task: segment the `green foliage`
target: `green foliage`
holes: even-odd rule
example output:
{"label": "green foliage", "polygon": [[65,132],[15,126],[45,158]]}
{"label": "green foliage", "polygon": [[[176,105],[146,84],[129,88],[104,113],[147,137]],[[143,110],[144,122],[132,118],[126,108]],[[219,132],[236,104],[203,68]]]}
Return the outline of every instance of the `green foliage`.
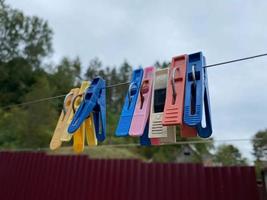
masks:
{"label": "green foliage", "polygon": [[247,163],[247,161],[245,157],[244,159],[239,149],[232,145],[220,145],[217,149],[216,153],[215,154],[214,161],[223,165],[224,166],[231,166],[242,165],[246,165]]}
{"label": "green foliage", "polygon": [[33,70],[30,64],[25,59],[21,58],[13,58],[15,59],[8,61],[10,62],[2,63],[0,61],[0,74],[1,72],[0,81],[0,105],[2,106],[6,106],[7,104],[16,103],[20,103],[22,99],[21,98],[25,93],[29,92],[30,88],[35,81],[34,71]]}
{"label": "green foliage", "polygon": [[[51,104],[47,102],[41,102],[43,103],[33,104],[27,107],[21,108],[16,107],[5,113],[0,119],[0,142],[1,146],[8,147],[35,148],[38,147],[46,147],[49,142],[52,132],[55,126],[56,119],[58,116],[57,112]],[[40,77],[36,83],[31,87],[31,91],[25,95],[25,101],[33,100],[44,97],[51,96],[52,92],[51,88],[46,78]]]}
{"label": "green foliage", "polygon": [[165,61],[161,63],[157,61],[154,65],[156,68],[162,68],[160,69],[166,68],[170,66],[170,62],[165,62]]}
{"label": "green foliage", "polygon": [[258,161],[263,160],[267,160],[267,129],[265,129],[265,130],[257,132],[254,136],[252,141],[253,147],[253,154]]}
{"label": "green foliage", "polygon": [[[20,103],[24,101],[39,99],[39,98],[52,96],[55,90],[48,81],[49,76],[41,66],[42,59],[52,51],[52,32],[47,23],[38,17],[33,17],[25,16],[21,11],[13,9],[6,5],[3,0],[0,3],[0,74],[1,72],[0,82],[1,86],[0,91],[0,105],[4,107],[11,104]],[[38,104],[30,105],[27,107],[15,107],[2,110],[0,118],[0,145],[4,147],[40,147],[47,146],[56,121],[57,112],[55,106],[47,102],[43,102]]]}
{"label": "green foliage", "polygon": [[252,153],[255,158],[254,164],[255,166],[257,178],[261,178],[261,172],[265,166],[264,167],[264,162],[267,162],[267,129],[266,129],[262,131],[258,131],[254,136],[252,142],[253,147],[253,151]]}
{"label": "green foliage", "polygon": [[22,99],[23,94],[27,93],[31,87],[36,81],[38,75],[45,72],[40,68],[42,59],[52,52],[52,32],[48,25],[48,23],[37,17],[33,17],[25,16],[21,11],[10,8],[3,0],[0,3],[0,74],[1,72],[0,82],[1,86],[0,91],[0,105],[3,106],[14,103],[20,103]]}
{"label": "green foliage", "polygon": [[25,59],[29,62],[35,67],[38,67],[41,61],[41,59],[48,55],[52,50],[52,31],[49,27],[47,22],[37,17],[33,17],[25,16],[21,11],[11,8],[4,3],[4,1],[1,1],[0,6],[0,60],[3,62],[7,62],[14,59],[14,58],[21,57]]}

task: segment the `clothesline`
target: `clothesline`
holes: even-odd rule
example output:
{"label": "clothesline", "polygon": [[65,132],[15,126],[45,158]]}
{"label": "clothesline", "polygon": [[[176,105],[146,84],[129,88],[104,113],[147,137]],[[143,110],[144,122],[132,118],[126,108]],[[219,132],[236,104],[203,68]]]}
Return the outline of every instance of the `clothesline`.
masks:
{"label": "clothesline", "polygon": [[[267,53],[262,53],[264,54],[260,54],[252,56],[235,59],[230,60],[216,63],[204,66],[204,68],[212,68],[212,67],[224,65],[233,63],[238,62],[255,59],[258,58],[267,56]],[[0,109],[5,109],[17,106],[24,106],[38,103],[46,101],[54,100],[55,99],[62,98],[66,96],[66,94],[61,94],[63,95],[59,95],[51,97],[42,98],[34,100],[21,103],[8,105],[6,106],[0,107]],[[107,90],[109,88],[118,87],[123,85],[127,85],[131,82],[122,82],[124,83],[119,83],[106,86]]]}

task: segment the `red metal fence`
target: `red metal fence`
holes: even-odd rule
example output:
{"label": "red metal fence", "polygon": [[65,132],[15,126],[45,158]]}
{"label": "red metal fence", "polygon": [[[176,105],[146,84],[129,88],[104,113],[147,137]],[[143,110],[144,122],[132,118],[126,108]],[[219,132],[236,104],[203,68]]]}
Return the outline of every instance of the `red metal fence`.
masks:
{"label": "red metal fence", "polygon": [[43,153],[30,153],[0,152],[0,199],[6,200],[23,199],[27,200],[56,199],[64,199],[79,200],[86,199],[93,200],[100,199],[129,200],[127,199],[137,200],[142,199],[147,200],[151,199],[156,200],[168,199],[193,200],[258,200],[258,195],[254,168],[250,167],[203,167],[202,165],[190,164],[171,164],[147,163],[137,160],[105,160],[89,159],[85,156],[77,156],[47,155]]}

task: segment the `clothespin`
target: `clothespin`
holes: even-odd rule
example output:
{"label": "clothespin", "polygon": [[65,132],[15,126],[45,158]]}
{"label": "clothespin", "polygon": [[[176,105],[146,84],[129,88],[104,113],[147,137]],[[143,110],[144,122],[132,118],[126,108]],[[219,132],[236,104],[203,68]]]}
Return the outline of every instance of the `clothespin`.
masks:
{"label": "clothespin", "polygon": [[[189,55],[187,68],[186,85],[184,115],[184,122],[188,125],[197,128],[198,134],[201,137],[205,138],[209,137],[212,133],[212,127],[210,109],[210,104],[208,86],[208,79],[206,69],[204,68],[205,64],[205,59],[201,51],[200,52]],[[203,109],[203,105],[205,110],[205,115],[206,127],[202,127]]]}
{"label": "clothespin", "polygon": [[142,82],[138,96],[137,102],[135,108],[129,132],[129,135],[134,136],[139,136],[143,135],[146,125],[148,121],[150,112],[151,104],[152,89],[154,76],[155,72],[155,67],[151,66],[144,69],[143,79]]}
{"label": "clothespin", "polygon": [[142,135],[140,137],[140,145],[145,146],[150,146],[152,143],[149,137],[148,138],[149,128],[149,120],[148,120],[145,126],[145,128]]}
{"label": "clothespin", "polygon": [[73,117],[74,113],[72,107],[72,105],[76,97],[79,93],[80,88],[74,88],[76,89],[72,89],[70,93],[68,93],[72,95],[72,97],[71,101],[67,101],[65,97],[64,104],[65,105],[64,109],[65,111],[68,107],[68,112],[70,113],[66,123],[64,123],[63,128],[64,126],[62,133],[61,138],[60,138],[62,142],[66,142],[71,140],[72,136],[72,135],[69,134],[67,130],[68,130],[68,127]]}
{"label": "clothespin", "polygon": [[97,141],[95,129],[94,120],[93,114],[91,112],[89,119],[88,117],[85,121],[85,130],[87,142],[88,146],[97,146],[98,142]]}
{"label": "clothespin", "polygon": [[125,98],[124,106],[123,106],[121,114],[117,128],[115,134],[117,136],[125,136],[129,135],[129,130],[131,125],[132,119],[134,112],[136,104],[140,89],[143,75],[143,69],[141,68],[134,70],[132,74],[132,77],[127,94],[127,95]]}
{"label": "clothespin", "polygon": [[[61,138],[65,135],[68,135],[67,131],[67,127],[69,123],[69,118],[70,120],[73,116],[73,112],[71,108],[71,105],[74,98],[77,94],[79,90],[78,88],[73,88],[75,89],[71,89],[71,90],[66,96],[64,100],[63,107],[63,109],[60,115],[57,125],[50,143],[50,149],[53,150],[57,149],[61,146],[62,142]],[[68,137],[67,139],[69,140],[72,139]]]}
{"label": "clothespin", "polygon": [[[91,125],[95,122],[93,122],[93,117],[88,117],[81,125],[73,134],[68,133],[70,136],[73,135],[73,150],[78,153],[82,152],[84,150],[85,136],[86,135],[88,145],[90,146],[94,146],[97,145],[97,142],[95,138],[96,138],[95,131],[94,127]],[[89,81],[83,81],[79,90],[79,93],[75,97],[72,104],[72,109],[75,114],[76,111],[79,107],[83,98],[83,96],[88,87],[89,87],[90,83]],[[72,117],[69,124],[71,123]],[[94,142],[89,142],[89,140],[92,141]]]}
{"label": "clothespin", "polygon": [[172,143],[176,142],[176,130],[175,126],[163,126],[162,124],[162,120],[165,102],[168,74],[168,68],[164,68],[166,69],[161,69],[156,71],[155,73],[155,77],[153,82],[152,93],[151,106],[150,115],[149,134],[149,138],[160,138],[160,143]]}
{"label": "clothespin", "polygon": [[159,145],[160,145],[160,139],[158,138],[149,138],[149,118],[148,120],[145,127],[143,134],[141,135],[139,141],[140,139],[140,145],[143,146]]}
{"label": "clothespin", "polygon": [[183,123],[184,102],[184,98],[186,73],[187,59],[187,55],[183,55],[172,58],[172,62],[171,65],[169,69],[169,73],[167,91],[164,110],[162,123],[164,126],[179,125],[180,127],[180,132],[182,137],[193,137],[197,136],[197,132],[195,128],[190,127]]}
{"label": "clothespin", "polygon": [[[96,135],[98,141],[104,141],[104,140],[106,136],[106,96],[105,91],[106,85],[105,81],[100,77],[94,78],[90,86],[86,91],[83,97],[83,100],[80,105],[76,112],[70,125],[69,126],[68,131],[69,133],[73,133],[82,126],[83,122],[93,113],[94,122]],[[99,129],[101,123],[101,133]]]}

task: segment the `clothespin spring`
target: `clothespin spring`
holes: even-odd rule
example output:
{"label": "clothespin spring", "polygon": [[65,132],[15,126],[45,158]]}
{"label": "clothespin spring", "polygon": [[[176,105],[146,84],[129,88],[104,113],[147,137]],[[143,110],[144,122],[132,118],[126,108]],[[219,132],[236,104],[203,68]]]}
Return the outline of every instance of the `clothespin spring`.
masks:
{"label": "clothespin spring", "polygon": [[74,115],[76,113],[75,104],[76,101],[78,97],[82,97],[84,94],[83,92],[82,94],[78,94],[78,95],[74,97],[72,104],[72,108]]}
{"label": "clothespin spring", "polygon": [[71,92],[67,94],[64,99],[63,106],[63,112],[65,116],[67,112],[67,110],[66,106],[68,102],[67,103],[67,98],[75,93]]}

